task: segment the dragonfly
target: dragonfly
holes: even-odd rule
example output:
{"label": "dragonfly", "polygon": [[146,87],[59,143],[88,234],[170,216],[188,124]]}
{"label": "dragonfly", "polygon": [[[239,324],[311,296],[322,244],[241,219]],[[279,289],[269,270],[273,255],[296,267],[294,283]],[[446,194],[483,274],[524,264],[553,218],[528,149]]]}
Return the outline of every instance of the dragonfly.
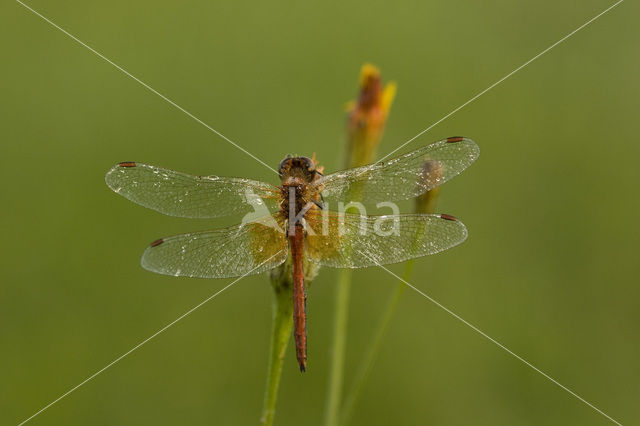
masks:
{"label": "dragonfly", "polygon": [[244,178],[193,175],[135,162],[121,162],[109,170],[105,178],[107,185],[116,193],[140,205],[170,216],[188,218],[216,218],[231,215],[244,215],[241,224],[221,229],[183,234],[155,240],[145,250],[141,259],[142,267],[153,272],[167,275],[204,278],[228,278],[259,274],[279,267],[289,260],[292,286],[294,332],[297,360],[301,372],[307,369],[307,345],[305,276],[310,269],[319,267],[346,268],[361,268],[401,262],[410,259],[438,253],[462,243],[468,237],[465,225],[453,216],[445,214],[399,214],[372,216],[354,213],[347,209],[331,210],[332,205],[344,206],[345,201],[377,203],[410,199],[430,191],[459,174],[477,159],[480,150],[473,140],[462,137],[450,137],[389,160],[324,175],[313,160],[303,156],[287,156],[279,165],[280,186]]}

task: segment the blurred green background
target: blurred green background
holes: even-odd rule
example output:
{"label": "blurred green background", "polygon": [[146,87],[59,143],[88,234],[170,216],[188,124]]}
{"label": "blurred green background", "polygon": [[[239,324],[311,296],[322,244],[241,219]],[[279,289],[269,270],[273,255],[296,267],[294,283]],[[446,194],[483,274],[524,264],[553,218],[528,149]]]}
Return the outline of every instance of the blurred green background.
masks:
{"label": "blurred green background", "polygon": [[[417,261],[412,283],[625,425],[640,420],[640,290],[638,286],[640,229],[638,115],[640,104],[638,6],[628,0],[406,147],[404,152],[454,134],[472,137],[481,147],[480,161],[442,189],[438,210],[458,216],[470,229],[469,241],[445,253]],[[240,218],[206,221],[174,219],[142,208],[109,191],[103,175],[117,161],[139,161],[196,174],[249,177],[276,183],[276,175],[16,3],[9,1],[0,5],[1,89],[0,177],[2,228],[0,307],[0,424],[20,422],[232,280],[192,280],[154,275],[138,266],[146,244],[158,237],[236,223]],[[360,66],[369,60],[399,86],[379,154],[384,155],[612,4],[607,1],[560,2],[456,1],[345,2],[57,1],[31,0],[31,6],[274,167],[286,153],[316,154],[329,172],[337,169],[344,142],[344,102],[355,97]],[[265,275],[245,279],[31,421],[33,425],[257,424],[261,413],[270,333],[271,290]],[[407,291],[355,414],[353,425],[505,425],[610,424],[608,420],[416,293]],[[292,345],[287,353],[276,420],[279,425],[320,425],[324,408],[336,270],[324,269],[309,291],[309,372],[299,374]],[[347,387],[396,282],[379,268],[355,272],[345,379]]]}

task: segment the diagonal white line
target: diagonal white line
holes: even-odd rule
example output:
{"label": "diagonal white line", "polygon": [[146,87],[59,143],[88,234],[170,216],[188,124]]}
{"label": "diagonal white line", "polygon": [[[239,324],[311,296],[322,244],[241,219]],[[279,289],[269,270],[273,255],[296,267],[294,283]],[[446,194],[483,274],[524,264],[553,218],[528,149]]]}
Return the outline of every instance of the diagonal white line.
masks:
{"label": "diagonal white line", "polygon": [[377,161],[381,162],[419,137],[451,116],[489,91],[531,63],[585,27],[624,1],[625,0],[620,0],[615,3],[571,32],[524,63],[467,101],[444,116],[392,151]]}
{"label": "diagonal white line", "polygon": [[206,128],[231,144],[269,169],[276,173],[278,172],[270,166],[224,135],[179,105],[144,82],[127,71],[123,68],[106,57],[102,54],[85,43],[44,16],[20,0],[15,1],[23,6],[72,39],[89,50],[93,53],[119,70],[129,77],[179,110]]}
{"label": "diagonal white line", "polygon": [[257,266],[235,280],[223,288],[207,298],[165,326],[111,362],[57,398],[32,415],[21,422],[18,426],[20,426],[28,422],[58,402],[112,366],[142,346],[184,318],[217,296],[242,279],[281,253],[277,253],[272,256]]}
{"label": "diagonal white line", "polygon": [[443,310],[493,343],[517,359],[543,376],[597,412],[612,422],[620,426],[623,425],[592,404],[571,390],[512,351],[463,318],[417,288],[399,276],[380,264],[372,257],[360,251],[360,253],[372,261],[379,267],[384,270]]}

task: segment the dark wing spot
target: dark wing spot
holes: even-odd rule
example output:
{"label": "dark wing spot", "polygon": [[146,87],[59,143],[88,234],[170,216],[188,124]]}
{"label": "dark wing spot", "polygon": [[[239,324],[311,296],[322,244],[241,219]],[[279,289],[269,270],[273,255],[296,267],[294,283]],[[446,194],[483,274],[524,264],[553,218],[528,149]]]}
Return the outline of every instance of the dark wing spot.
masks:
{"label": "dark wing spot", "polygon": [[453,221],[458,221],[456,220],[458,219],[453,216],[446,214],[442,214],[439,216],[443,219]]}
{"label": "dark wing spot", "polygon": [[136,167],[136,163],[134,162],[122,162],[118,164],[120,165],[118,166],[123,167]]}
{"label": "dark wing spot", "polygon": [[150,247],[155,247],[163,243],[164,241],[163,239],[159,239],[154,241],[150,244]]}
{"label": "dark wing spot", "polygon": [[449,143],[453,143],[462,141],[465,138],[463,137],[458,136],[454,137],[450,137],[445,140]]}

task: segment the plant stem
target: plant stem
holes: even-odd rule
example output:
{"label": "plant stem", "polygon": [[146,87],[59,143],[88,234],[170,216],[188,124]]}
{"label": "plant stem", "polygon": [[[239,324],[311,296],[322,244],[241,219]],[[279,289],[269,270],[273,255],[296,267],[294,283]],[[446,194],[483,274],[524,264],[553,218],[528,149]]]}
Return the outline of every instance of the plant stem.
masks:
{"label": "plant stem", "polygon": [[[383,90],[380,72],[376,67],[366,63],[361,70],[359,99],[349,110],[346,129],[347,137],[347,152],[345,160],[345,167],[351,168],[362,166],[373,162],[387,119],[389,109],[395,94],[396,88],[395,83],[388,83]],[[352,273],[351,269],[344,269],[339,272],[336,293],[336,304],[334,320],[334,330],[324,422],[324,426],[337,426],[341,415],[345,359],[348,313]],[[345,200],[350,201],[359,201],[360,185],[354,185]],[[347,209],[346,213],[360,213],[355,209]]]}
{"label": "plant stem", "polygon": [[347,331],[348,309],[351,285],[351,275],[352,271],[349,269],[344,269],[339,272],[336,293],[336,309],[334,323],[333,344],[331,356],[331,366],[325,410],[324,426],[337,426],[341,401],[344,372],[345,351]]}
{"label": "plant stem", "polygon": [[270,356],[264,402],[263,414],[261,418],[261,423],[266,426],[272,426],[274,419],[278,390],[286,348],[291,335],[293,324],[293,319],[292,288],[286,276],[272,276],[272,283],[274,291],[273,306],[273,321]]}

